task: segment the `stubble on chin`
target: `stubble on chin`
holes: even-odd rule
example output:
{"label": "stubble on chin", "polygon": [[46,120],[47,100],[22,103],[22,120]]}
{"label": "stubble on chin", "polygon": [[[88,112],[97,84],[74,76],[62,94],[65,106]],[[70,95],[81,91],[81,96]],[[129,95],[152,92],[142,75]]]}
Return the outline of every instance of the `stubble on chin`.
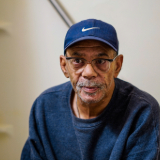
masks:
{"label": "stubble on chin", "polygon": [[[85,80],[81,82],[77,82],[76,87],[77,94],[78,96],[81,100],[83,102],[88,104],[97,103],[102,100],[105,96],[105,91],[104,91],[106,87],[107,86],[103,83],[101,83],[89,80]],[[82,87],[96,87],[100,88],[95,92],[93,93],[89,93],[82,90]],[[100,93],[101,94],[102,94],[99,98],[95,98],[96,95]],[[82,96],[83,93],[86,97],[86,98]]]}

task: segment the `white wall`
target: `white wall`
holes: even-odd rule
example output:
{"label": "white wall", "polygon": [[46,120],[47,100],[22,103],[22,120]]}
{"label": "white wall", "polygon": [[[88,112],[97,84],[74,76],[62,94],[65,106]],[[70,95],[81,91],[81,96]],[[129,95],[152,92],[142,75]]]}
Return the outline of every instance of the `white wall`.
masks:
{"label": "white wall", "polygon": [[[0,3],[0,24],[3,22],[10,22],[9,30],[5,31],[0,28],[0,103],[0,124],[9,124],[13,126],[11,134],[0,133],[0,160],[18,160],[20,157],[21,150],[28,135],[28,119],[31,106],[35,98],[45,89],[51,86],[67,81],[61,72],[59,65],[59,55],[63,53],[63,42],[67,27],[51,5],[48,0],[2,0]],[[134,0],[77,0],[58,0],[64,5],[75,22],[89,18],[96,18],[105,21],[114,25],[117,30],[120,43],[120,54],[124,54],[124,65],[120,76],[130,82],[153,95],[160,103],[160,96],[159,92],[160,88],[159,82],[160,80],[159,70],[160,66],[159,61],[160,57],[159,53],[160,31],[159,32],[160,24],[159,20],[160,18],[160,1],[156,0],[151,1],[147,0],[136,1]]]}

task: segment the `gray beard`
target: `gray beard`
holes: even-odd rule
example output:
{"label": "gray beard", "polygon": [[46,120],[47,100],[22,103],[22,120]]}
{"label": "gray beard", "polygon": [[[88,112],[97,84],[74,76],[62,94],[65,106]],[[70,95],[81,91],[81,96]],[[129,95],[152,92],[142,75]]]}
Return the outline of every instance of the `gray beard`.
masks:
{"label": "gray beard", "polygon": [[[93,80],[83,80],[83,82],[79,82],[79,81],[77,82],[76,87],[77,93],[79,97],[83,102],[88,104],[97,103],[103,99],[105,95],[105,92],[103,91],[105,87],[105,84],[92,81]],[[97,100],[96,99],[92,100],[87,100],[81,97],[80,93],[82,88],[83,87],[98,87],[99,89],[94,93],[89,93],[85,92],[86,95],[90,97],[95,95],[100,91],[102,90],[103,92],[102,96]]]}

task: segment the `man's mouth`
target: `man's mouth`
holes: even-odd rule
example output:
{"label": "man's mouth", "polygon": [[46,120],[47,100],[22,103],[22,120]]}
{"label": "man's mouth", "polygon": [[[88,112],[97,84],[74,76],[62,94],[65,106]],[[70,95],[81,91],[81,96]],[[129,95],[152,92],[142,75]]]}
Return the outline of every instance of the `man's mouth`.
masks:
{"label": "man's mouth", "polygon": [[86,93],[87,95],[87,93],[91,95],[94,94],[96,94],[99,90],[103,90],[104,86],[105,87],[103,83],[101,83],[89,80],[84,80],[80,82],[80,80],[76,85],[77,92],[81,93],[80,92],[82,91]]}
{"label": "man's mouth", "polygon": [[83,85],[82,90],[88,93],[93,93],[97,91],[98,91],[99,87],[94,87],[84,86]]}

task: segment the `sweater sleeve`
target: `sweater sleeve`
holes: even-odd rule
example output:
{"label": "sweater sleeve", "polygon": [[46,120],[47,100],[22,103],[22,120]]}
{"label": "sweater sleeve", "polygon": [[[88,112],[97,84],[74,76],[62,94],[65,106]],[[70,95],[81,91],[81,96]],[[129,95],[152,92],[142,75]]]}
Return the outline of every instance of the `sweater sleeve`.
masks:
{"label": "sweater sleeve", "polygon": [[51,158],[53,160],[55,160],[54,155],[53,155],[51,150],[48,150],[48,147],[46,146],[50,145],[47,143],[49,143],[47,139],[47,134],[46,136],[44,117],[42,109],[43,108],[41,103],[36,100],[33,105],[31,110],[29,122],[29,136],[26,142],[22,151],[21,158],[21,160],[47,160]]}
{"label": "sweater sleeve", "polygon": [[132,128],[130,131],[131,133],[127,140],[124,157],[122,158],[125,160],[137,159],[140,160],[159,160],[160,156],[159,158],[159,106],[156,102],[156,104],[145,106],[144,106],[140,109],[135,117],[135,122],[134,120],[132,124]]}

